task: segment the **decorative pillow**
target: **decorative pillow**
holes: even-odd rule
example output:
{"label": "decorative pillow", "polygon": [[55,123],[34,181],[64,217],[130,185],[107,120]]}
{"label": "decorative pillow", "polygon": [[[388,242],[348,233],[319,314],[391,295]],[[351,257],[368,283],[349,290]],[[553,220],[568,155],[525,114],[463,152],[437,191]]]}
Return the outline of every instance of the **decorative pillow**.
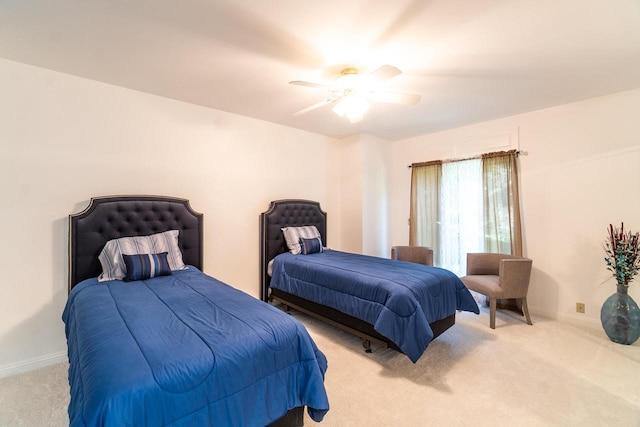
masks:
{"label": "decorative pillow", "polygon": [[300,254],[301,252],[300,242],[299,241],[301,237],[306,238],[312,238],[321,237],[319,232],[315,226],[302,226],[300,227],[286,227],[281,229],[283,232],[285,240],[289,249],[292,254]]}
{"label": "decorative pillow", "polygon": [[151,254],[122,255],[124,263],[126,267],[126,275],[123,280],[126,282],[138,280],[144,280],[155,277],[171,275],[171,270],[167,258],[168,252],[162,252],[164,253]]}
{"label": "decorative pillow", "polygon": [[323,252],[323,249],[321,240],[319,237],[307,239],[302,237],[299,239],[301,250],[301,254],[305,255],[310,254],[319,253]]}
{"label": "decorative pillow", "polygon": [[150,254],[166,252],[169,265],[172,271],[185,269],[186,267],[183,261],[181,252],[178,245],[178,230],[171,230],[147,236],[125,237],[108,241],[105,245],[99,256],[99,260],[102,266],[102,272],[97,281],[121,280],[125,277],[126,271],[122,255]]}

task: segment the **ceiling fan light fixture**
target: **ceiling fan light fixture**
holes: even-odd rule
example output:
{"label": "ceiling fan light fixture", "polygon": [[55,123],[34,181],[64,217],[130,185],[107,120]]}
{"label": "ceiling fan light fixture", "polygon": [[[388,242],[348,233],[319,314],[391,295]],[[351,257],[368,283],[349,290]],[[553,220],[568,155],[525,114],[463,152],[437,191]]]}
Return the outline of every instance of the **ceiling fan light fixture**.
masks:
{"label": "ceiling fan light fixture", "polygon": [[369,110],[370,106],[366,99],[355,95],[345,95],[335,106],[333,110],[338,116],[347,118],[352,123],[360,122],[363,118],[365,113]]}
{"label": "ceiling fan light fixture", "polygon": [[362,91],[364,88],[364,84],[363,79],[361,75],[359,75],[358,70],[354,68],[347,68],[341,71],[341,75],[336,82],[336,86],[335,90],[344,93],[356,93]]}
{"label": "ceiling fan light fixture", "polygon": [[328,97],[324,100],[303,109],[292,115],[298,116],[326,105],[335,103],[333,111],[341,117],[345,117],[352,123],[360,122],[370,107],[369,101],[373,101],[405,105],[416,105],[420,100],[420,95],[392,92],[383,92],[373,85],[392,79],[401,74],[401,70],[389,65],[384,65],[366,75],[361,75],[355,67],[342,68],[341,75],[331,84],[326,84],[303,81],[290,81],[291,84],[323,89],[329,92]]}

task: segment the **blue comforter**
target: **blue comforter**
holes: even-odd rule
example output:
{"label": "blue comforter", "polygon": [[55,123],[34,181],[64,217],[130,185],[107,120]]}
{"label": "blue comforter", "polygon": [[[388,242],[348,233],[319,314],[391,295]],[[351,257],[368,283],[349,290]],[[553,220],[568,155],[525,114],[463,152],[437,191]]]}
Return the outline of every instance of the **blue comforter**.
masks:
{"label": "blue comforter", "polygon": [[470,311],[479,314],[478,306],[469,291],[454,273],[440,268],[405,262],[332,250],[326,250],[321,253],[306,255],[279,254],[274,260],[271,287],[335,309],[372,324],[375,330],[392,341],[415,363],[427,347],[433,336],[429,323],[442,319],[460,310]]}
{"label": "blue comforter", "polygon": [[187,270],[175,271],[172,275],[134,282],[85,280],[73,288],[63,314],[67,334],[71,393],[69,412],[71,426],[263,426],[279,418],[292,408],[307,404],[310,417],[319,422],[329,408],[323,382],[327,361],[301,324],[279,310],[204,274],[191,265]]}

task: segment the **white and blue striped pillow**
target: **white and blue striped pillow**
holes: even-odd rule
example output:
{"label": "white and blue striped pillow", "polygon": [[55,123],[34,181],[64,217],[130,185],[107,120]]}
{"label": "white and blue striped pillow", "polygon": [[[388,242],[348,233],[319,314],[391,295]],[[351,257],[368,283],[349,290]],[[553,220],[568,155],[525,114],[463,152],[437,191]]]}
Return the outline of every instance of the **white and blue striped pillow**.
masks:
{"label": "white and blue striped pillow", "polygon": [[123,280],[126,282],[138,280],[144,280],[155,277],[171,275],[171,270],[167,258],[168,252],[162,252],[164,253],[149,254],[122,255],[124,263],[126,267],[126,274]]}
{"label": "white and blue striped pillow", "polygon": [[149,254],[167,252],[167,258],[171,271],[186,269],[178,243],[179,230],[171,230],[146,236],[139,236],[119,238],[108,241],[99,255],[99,260],[103,270],[97,281],[121,280],[125,277],[126,271],[122,255]]}
{"label": "white and blue striped pillow", "polygon": [[308,254],[321,253],[323,252],[323,248],[321,240],[319,237],[312,238],[308,239],[302,237],[299,239],[301,250],[301,254],[306,255]]}
{"label": "white and blue striped pillow", "polygon": [[302,226],[300,227],[290,227],[280,228],[283,232],[285,240],[289,249],[292,254],[301,254],[300,238],[321,238],[320,234],[318,230],[315,226]]}

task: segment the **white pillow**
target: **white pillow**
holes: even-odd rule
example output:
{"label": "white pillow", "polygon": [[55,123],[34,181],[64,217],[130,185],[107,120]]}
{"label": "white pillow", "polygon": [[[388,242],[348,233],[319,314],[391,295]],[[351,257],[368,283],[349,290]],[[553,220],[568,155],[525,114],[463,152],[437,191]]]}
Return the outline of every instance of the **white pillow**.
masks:
{"label": "white pillow", "polygon": [[312,238],[321,237],[318,229],[314,226],[303,226],[301,227],[288,227],[280,228],[283,232],[285,240],[289,249],[292,254],[300,254],[301,252],[300,242],[299,241],[300,237],[307,238]]}
{"label": "white pillow", "polygon": [[99,256],[99,260],[102,266],[103,273],[98,277],[98,281],[121,280],[126,276],[126,267],[122,255],[155,254],[165,252],[169,253],[167,257],[171,271],[186,269],[178,243],[179,230],[170,230],[168,231],[146,236],[125,237],[111,240],[106,243]]}

